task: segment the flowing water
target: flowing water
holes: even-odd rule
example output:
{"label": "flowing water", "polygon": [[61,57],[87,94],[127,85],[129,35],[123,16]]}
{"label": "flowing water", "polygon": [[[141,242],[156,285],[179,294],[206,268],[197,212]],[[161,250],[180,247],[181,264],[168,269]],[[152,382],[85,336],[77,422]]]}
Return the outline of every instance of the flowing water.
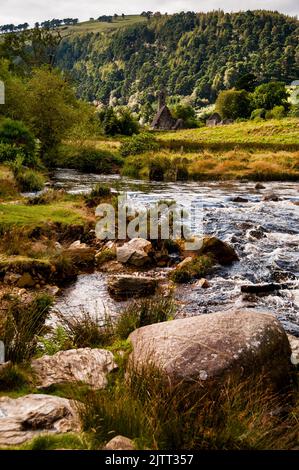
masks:
{"label": "flowing water", "polygon": [[[263,183],[266,189],[256,190],[253,182],[146,182],[112,176],[85,174],[72,170],[57,170],[53,177],[54,186],[75,194],[88,192],[97,182],[105,182],[115,191],[126,193],[128,198],[137,205],[147,205],[160,200],[173,200],[185,207],[197,200],[203,207],[203,226],[205,234],[212,234],[232,245],[239,255],[240,261],[229,267],[220,267],[209,279],[210,287],[204,290],[194,284],[177,287],[176,296],[179,301],[180,315],[192,315],[228,309],[233,306],[242,307],[253,307],[262,311],[270,310],[276,314],[288,332],[299,336],[299,285],[298,281],[299,267],[299,185],[295,183],[281,182]],[[81,274],[75,283],[64,291],[56,306],[59,310],[75,312],[82,309],[101,315],[105,312],[116,313],[123,305],[112,300],[107,293],[105,273]],[[287,284],[287,288],[262,296],[241,293],[241,284],[278,283]],[[279,201],[263,201],[263,196],[271,191],[279,197]],[[232,202],[235,197],[247,198],[248,202]],[[166,270],[159,270],[159,275],[166,275]]]}

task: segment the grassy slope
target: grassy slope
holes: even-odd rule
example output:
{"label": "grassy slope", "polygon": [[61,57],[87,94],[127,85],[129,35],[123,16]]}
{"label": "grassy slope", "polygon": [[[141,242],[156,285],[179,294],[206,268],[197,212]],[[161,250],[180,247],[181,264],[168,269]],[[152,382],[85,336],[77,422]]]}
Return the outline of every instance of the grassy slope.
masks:
{"label": "grassy slope", "polygon": [[287,119],[258,122],[247,121],[216,128],[203,128],[164,132],[156,132],[155,134],[161,146],[160,150],[126,158],[123,174],[135,177],[148,178],[150,169],[156,166],[165,168],[164,179],[175,180],[176,169],[182,169],[188,173],[190,179],[199,180],[224,180],[228,179],[273,180],[299,180],[299,120],[295,118],[285,118]]}
{"label": "grassy slope", "polygon": [[163,141],[166,145],[175,142],[186,146],[211,147],[217,149],[225,148],[226,145],[232,148],[237,146],[252,149],[264,149],[268,148],[274,151],[279,150],[288,150],[290,149],[299,150],[299,121],[296,117],[279,120],[273,120],[258,122],[250,121],[237,123],[230,125],[212,128],[206,127],[195,129],[159,133],[159,139]]}
{"label": "grassy slope", "polygon": [[98,32],[103,33],[108,33],[113,32],[120,28],[130,26],[138,23],[147,21],[146,18],[142,17],[138,15],[127,15],[124,20],[120,17],[115,20],[111,23],[95,21],[88,21],[80,23],[77,25],[59,28],[63,35],[73,34],[75,33],[82,34],[91,32],[96,33]]}

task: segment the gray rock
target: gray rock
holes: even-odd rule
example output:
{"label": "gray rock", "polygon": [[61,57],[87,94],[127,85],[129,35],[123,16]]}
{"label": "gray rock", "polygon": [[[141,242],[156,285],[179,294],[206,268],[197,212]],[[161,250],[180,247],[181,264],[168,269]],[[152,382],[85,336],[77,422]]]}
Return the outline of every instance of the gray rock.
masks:
{"label": "gray rock", "polygon": [[75,403],[67,399],[48,395],[36,394],[32,394],[15,399],[7,397],[0,397],[0,446],[4,446],[19,445],[26,441],[45,433],[55,433],[76,432],[80,430],[79,420],[76,409]]}
{"label": "gray rock", "polygon": [[264,371],[268,374],[271,385],[278,387],[288,382],[290,366],[290,346],[286,335],[282,327],[273,315],[243,310],[245,311],[229,311],[204,315],[146,326],[136,330],[129,336],[133,349],[129,364],[138,368],[151,364],[163,370],[172,382],[195,380],[202,382],[209,380],[213,381],[225,378],[231,373],[244,376],[248,376],[254,373],[261,375]]}
{"label": "gray rock", "polygon": [[145,265],[150,263],[150,259],[149,254],[152,250],[152,246],[151,242],[141,238],[135,238],[126,243],[122,247],[117,247],[116,251],[117,261],[124,264],[129,264],[137,267],[141,267]]}
{"label": "gray rock", "polygon": [[104,450],[133,450],[135,449],[134,442],[130,439],[126,437],[119,435],[112,439],[105,445]]}
{"label": "gray rock", "polygon": [[31,366],[36,376],[38,388],[46,388],[52,385],[57,385],[70,382],[81,382],[86,384],[95,389],[103,389],[107,384],[107,375],[112,371],[117,368],[113,355],[110,351],[99,349],[84,348],[72,350],[61,351],[51,356],[46,355],[38,359],[32,361]]}
{"label": "gray rock", "polygon": [[153,295],[155,293],[158,283],[158,281],[154,278],[142,276],[124,275],[117,276],[112,276],[108,281],[108,291],[111,296],[118,300],[123,300],[131,298],[135,298]]}

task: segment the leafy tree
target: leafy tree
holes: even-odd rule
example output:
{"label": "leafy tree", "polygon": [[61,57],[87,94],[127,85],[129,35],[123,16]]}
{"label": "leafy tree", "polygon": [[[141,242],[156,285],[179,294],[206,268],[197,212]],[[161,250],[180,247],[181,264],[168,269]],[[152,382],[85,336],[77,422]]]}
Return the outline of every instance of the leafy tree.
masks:
{"label": "leafy tree", "polygon": [[173,117],[177,119],[182,119],[184,122],[185,127],[191,128],[193,127],[197,127],[197,123],[195,110],[192,106],[188,105],[177,104],[177,105],[173,107],[171,111],[172,111]]}
{"label": "leafy tree", "polygon": [[246,118],[250,116],[252,108],[250,97],[248,93],[244,90],[229,90],[220,92],[216,102],[216,111],[220,114],[223,119],[229,119]]}
{"label": "leafy tree", "polygon": [[276,106],[280,106],[282,105],[287,108],[287,103],[288,93],[283,82],[270,82],[261,85],[256,88],[252,96],[255,108],[264,108],[267,110],[271,110]]}
{"label": "leafy tree", "polygon": [[248,73],[246,74],[241,76],[237,79],[235,87],[238,90],[245,90],[249,92],[253,92],[256,85],[257,77],[252,73]]}
{"label": "leafy tree", "polygon": [[32,77],[28,83],[28,93],[29,99],[28,108],[29,120],[36,136],[40,139],[42,155],[45,158],[55,151],[58,145],[70,129],[79,118],[78,113],[78,106],[74,91],[67,82],[61,73],[56,70],[50,70],[46,68],[41,68],[34,71]]}

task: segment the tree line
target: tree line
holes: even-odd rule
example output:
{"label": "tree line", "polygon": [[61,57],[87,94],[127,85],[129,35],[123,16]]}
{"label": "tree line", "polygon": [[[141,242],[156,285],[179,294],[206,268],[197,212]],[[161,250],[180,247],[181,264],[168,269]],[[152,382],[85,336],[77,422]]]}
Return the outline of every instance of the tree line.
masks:
{"label": "tree line", "polygon": [[[78,24],[79,19],[75,18],[67,18],[63,19],[57,19],[47,20],[40,23],[35,21],[34,28],[54,29],[61,26],[66,25],[64,26],[74,25]],[[12,24],[8,24],[0,26],[0,33],[4,34],[5,33],[11,33],[15,32],[26,31],[31,26],[27,22],[22,24],[16,25]]]}

